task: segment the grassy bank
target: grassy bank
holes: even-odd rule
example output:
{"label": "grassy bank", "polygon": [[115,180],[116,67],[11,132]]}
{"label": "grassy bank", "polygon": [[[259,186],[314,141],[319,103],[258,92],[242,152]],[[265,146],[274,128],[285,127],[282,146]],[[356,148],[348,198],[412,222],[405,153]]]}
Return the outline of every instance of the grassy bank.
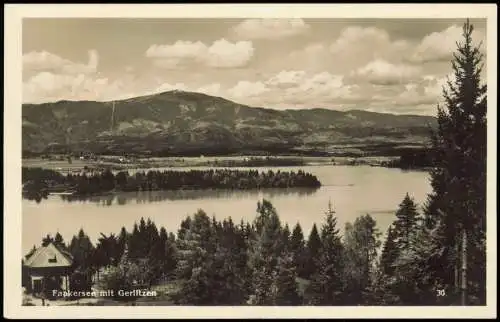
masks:
{"label": "grassy bank", "polygon": [[269,157],[247,157],[243,156],[211,157],[175,157],[124,159],[120,162],[120,157],[116,156],[107,156],[97,160],[85,159],[83,160],[77,159],[70,162],[66,159],[58,159],[26,158],[22,160],[22,166],[29,168],[41,168],[55,170],[61,172],[79,172],[84,169],[95,170],[108,168],[112,170],[139,169],[143,169],[188,167],[266,167],[279,166],[283,167],[290,166],[336,165],[363,165],[381,166],[386,162],[396,159],[396,157],[370,156],[366,157],[303,157],[291,156]]}

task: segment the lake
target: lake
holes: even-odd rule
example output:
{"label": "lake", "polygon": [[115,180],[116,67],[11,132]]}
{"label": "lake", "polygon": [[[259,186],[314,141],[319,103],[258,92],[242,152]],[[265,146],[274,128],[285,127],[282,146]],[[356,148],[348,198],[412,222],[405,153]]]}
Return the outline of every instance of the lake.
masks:
{"label": "lake", "polygon": [[[180,191],[128,192],[110,196],[101,196],[83,201],[69,201],[60,195],[51,195],[40,203],[23,199],[22,204],[23,231],[22,236],[23,252],[27,253],[34,244],[38,246],[45,235],[60,232],[68,243],[81,227],[95,243],[102,233],[107,234],[113,233],[118,234],[123,225],[130,232],[134,223],[139,221],[141,217],[152,219],[159,228],[163,226],[170,232],[176,233],[182,220],[202,208],[210,216],[215,215],[218,220],[231,216],[235,223],[239,223],[241,219],[251,221],[255,218],[257,202],[265,198],[271,201],[277,210],[282,222],[289,224],[291,231],[296,223],[300,222],[306,238],[314,222],[320,228],[330,199],[337,216],[337,221],[341,232],[347,222],[353,222],[357,216],[369,213],[377,222],[378,228],[384,233],[395,218],[394,213],[407,192],[421,205],[431,190],[427,172],[413,171],[366,166],[341,166],[323,165],[319,166],[253,168],[259,171],[296,171],[300,169],[317,176],[323,186],[318,189],[302,188],[280,189],[268,189],[257,191],[218,191],[214,190]],[[172,170],[188,170],[192,168],[168,168]]]}

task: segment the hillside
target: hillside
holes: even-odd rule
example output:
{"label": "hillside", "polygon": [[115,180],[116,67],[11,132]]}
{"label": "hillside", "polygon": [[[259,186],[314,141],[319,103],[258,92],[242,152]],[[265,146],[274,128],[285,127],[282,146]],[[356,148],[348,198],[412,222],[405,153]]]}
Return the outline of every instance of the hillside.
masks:
{"label": "hillside", "polygon": [[336,151],[352,147],[366,150],[407,145],[423,145],[427,140],[430,126],[434,126],[436,122],[434,117],[386,114],[355,110],[344,112],[324,109],[278,110],[245,106],[222,98],[192,92],[171,91],[163,93],[117,101],[113,102],[77,101],[64,101],[40,104],[22,104],[23,153],[63,152],[68,148],[73,152],[86,151],[98,153],[151,153],[157,155],[221,154],[266,151],[276,153],[289,153],[295,151]]}

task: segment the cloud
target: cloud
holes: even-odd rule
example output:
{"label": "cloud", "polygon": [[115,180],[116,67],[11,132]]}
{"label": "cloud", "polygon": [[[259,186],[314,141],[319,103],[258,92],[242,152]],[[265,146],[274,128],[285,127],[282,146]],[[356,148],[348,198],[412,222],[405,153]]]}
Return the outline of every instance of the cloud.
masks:
{"label": "cloud", "polygon": [[107,78],[90,77],[82,73],[73,75],[67,74],[57,74],[50,72],[44,71],[36,74],[23,83],[23,102],[39,103],[44,102],[56,101],[64,99],[71,100],[95,100],[101,98],[108,92],[116,88],[116,84],[110,84]]}
{"label": "cloud", "polygon": [[97,50],[89,50],[87,64],[72,61],[46,51],[33,51],[23,55],[23,102],[38,103],[62,100],[95,100],[105,98],[110,94],[119,90],[120,82],[116,81],[111,82],[108,78],[100,76],[97,70],[99,60],[99,56]]}
{"label": "cloud", "polygon": [[169,69],[185,68],[191,64],[199,64],[210,67],[217,68],[234,68],[246,66],[253,56],[255,51],[251,41],[239,41],[233,43],[225,39],[221,39],[214,42],[209,46],[201,42],[182,41],[180,40],[170,45],[151,45],[146,52],[146,57],[153,59],[156,66]]}
{"label": "cloud", "polygon": [[356,70],[354,74],[359,79],[363,79],[373,84],[380,85],[392,85],[408,83],[420,74],[421,70],[419,67],[405,64],[393,64],[381,59],[377,59],[372,61],[366,65]]}
{"label": "cloud", "polygon": [[329,47],[331,53],[343,57],[355,59],[356,55],[369,56],[376,58],[381,58],[385,56],[388,56],[396,58],[400,53],[409,49],[410,43],[405,40],[392,40],[386,30],[374,27],[369,27],[351,26],[343,29],[337,39]]}
{"label": "cloud", "polygon": [[374,60],[384,60],[396,63],[401,62],[403,57],[409,53],[413,47],[409,41],[405,40],[392,39],[386,30],[374,27],[350,26],[342,29],[337,37],[333,39],[320,42],[309,43],[302,48],[293,51],[281,58],[281,60],[275,63],[269,62],[269,65],[274,64],[278,64],[283,69],[290,68],[300,62],[300,69],[312,72],[317,72],[328,70],[335,73],[346,74]]}
{"label": "cloud", "polygon": [[307,108],[328,106],[332,106],[342,102],[346,102],[354,98],[353,91],[358,85],[344,84],[344,77],[341,75],[335,75],[327,72],[315,73],[308,73],[303,71],[293,70],[284,70],[274,75],[270,75],[266,80],[253,82],[247,81],[241,81],[227,91],[228,98],[250,105],[277,108]]}
{"label": "cloud", "polygon": [[152,93],[158,93],[175,90],[185,91],[189,89],[188,88],[184,83],[168,84],[170,83],[164,83],[155,88]]}
{"label": "cloud", "polygon": [[400,114],[404,113],[436,115],[437,104],[444,102],[442,88],[446,85],[448,77],[453,76],[451,75],[425,75],[407,84],[391,87],[390,86],[388,91],[380,90],[380,87],[374,87],[371,89],[365,89],[366,97],[371,96],[370,101],[366,104],[376,110]]}
{"label": "cloud", "polygon": [[299,71],[293,70],[289,71],[285,70],[271,77],[266,81],[266,85],[274,86],[279,87],[287,87],[299,84],[304,78],[306,74],[305,71]]}
{"label": "cloud", "polygon": [[257,82],[251,82],[246,80],[244,81],[240,81],[233,87],[228,90],[229,96],[236,98],[250,98],[258,96],[264,93],[269,91],[269,90],[264,83],[259,81]]}
{"label": "cloud", "polygon": [[221,84],[219,83],[211,83],[213,84],[206,85],[199,87],[196,91],[204,94],[216,96],[220,94],[221,90]]}
{"label": "cloud", "polygon": [[236,36],[245,39],[274,39],[299,35],[307,32],[310,30],[310,26],[301,19],[247,19],[232,28],[232,33]]}
{"label": "cloud", "polygon": [[[445,61],[447,62],[451,60],[453,52],[455,52],[457,48],[456,41],[462,41],[462,28],[457,25],[453,25],[439,32],[434,32],[426,35],[416,47],[414,53],[410,56],[409,61],[420,63]],[[481,40],[485,44],[486,40],[485,35],[482,31],[476,29],[473,31],[472,38],[477,45]],[[483,45],[483,50],[485,49],[485,45]]]}
{"label": "cloud", "polygon": [[29,72],[41,72],[45,71],[54,73],[65,74],[84,74],[95,73],[98,67],[99,57],[97,51],[93,50],[88,50],[89,59],[86,64],[78,63],[68,60],[46,51],[34,51],[24,54],[22,60],[23,66],[23,70]]}

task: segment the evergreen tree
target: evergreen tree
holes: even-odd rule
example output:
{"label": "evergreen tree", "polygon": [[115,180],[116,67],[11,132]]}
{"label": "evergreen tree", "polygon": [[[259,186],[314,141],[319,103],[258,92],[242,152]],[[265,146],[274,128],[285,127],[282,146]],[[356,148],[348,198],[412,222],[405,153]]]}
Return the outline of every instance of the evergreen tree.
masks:
{"label": "evergreen tree", "polygon": [[292,255],[293,261],[297,271],[298,276],[305,277],[306,273],[306,267],[307,263],[306,252],[304,237],[302,229],[299,223],[297,223],[294,228],[290,240],[290,251]]}
{"label": "evergreen tree", "polygon": [[273,205],[268,201],[264,200],[262,203],[258,202],[258,209],[260,212],[260,216],[257,216],[255,225],[258,227],[256,240],[252,243],[252,249],[249,260],[252,271],[252,294],[249,303],[256,305],[273,305],[273,291],[272,287],[273,275],[277,267],[278,259],[281,255],[283,249],[281,244],[282,230],[280,221],[278,215],[275,210]]}
{"label": "evergreen tree", "polygon": [[357,218],[353,225],[346,223],[345,234],[345,277],[347,284],[346,296],[348,299],[348,304],[355,305],[366,304],[369,293],[371,292],[374,281],[377,253],[380,243],[378,239],[380,234],[376,228],[376,223],[370,215],[366,215]]}
{"label": "evergreen tree", "polygon": [[412,198],[407,193],[405,197],[401,203],[396,213],[397,220],[394,223],[394,232],[396,236],[396,242],[399,248],[405,248],[409,247],[409,239],[412,232],[416,227],[419,222],[419,215],[417,211],[417,206]]}
{"label": "evergreen tree", "polygon": [[42,239],[42,246],[44,247],[48,245],[53,242],[54,242],[54,238],[49,234],[47,234],[47,236]]}
{"label": "evergreen tree", "polygon": [[[438,106],[438,127],[432,138],[434,167],[431,173],[431,184],[433,191],[429,196],[425,213],[426,221],[429,227],[438,227],[438,235],[436,243],[441,246],[440,271],[430,272],[436,275],[444,285],[461,285],[462,304],[484,304],[486,292],[486,257],[485,248],[486,214],[486,133],[487,88],[481,79],[483,64],[483,56],[479,45],[474,45],[472,39],[473,27],[468,20],[463,27],[463,40],[457,43],[457,49],[452,64],[454,75],[443,91],[445,108]],[[463,262],[467,266],[467,270],[460,269]]]}
{"label": "evergreen tree", "polygon": [[117,244],[116,257],[112,260],[112,265],[117,265],[119,261],[123,255],[123,253],[128,242],[128,239],[129,235],[125,227],[121,227],[120,233],[118,237]]}
{"label": "evergreen tree", "polygon": [[289,248],[290,238],[290,230],[288,224],[285,224],[285,225],[282,231],[282,241],[283,249],[286,250]]}
{"label": "evergreen tree", "polygon": [[165,251],[164,272],[167,276],[172,277],[177,267],[178,259],[178,253],[176,241],[174,233],[170,233],[169,232],[168,237],[166,242]]}
{"label": "evergreen tree", "polygon": [[306,258],[305,278],[309,278],[317,272],[320,253],[321,247],[321,241],[316,224],[314,223],[307,241]]}
{"label": "evergreen tree", "polygon": [[[199,305],[205,305],[216,304],[221,301],[227,300],[225,292],[233,285],[230,278],[230,271],[224,263],[227,259],[227,255],[226,251],[218,253],[217,235],[217,229],[204,211],[200,209],[194,216],[189,225],[189,229],[183,230],[183,238],[179,240],[178,244],[181,256],[177,270],[177,274],[178,278],[183,279],[182,286],[177,299],[180,304]],[[224,280],[232,285],[228,286],[220,282]]]}
{"label": "evergreen tree", "polygon": [[131,259],[135,259],[141,257],[144,253],[143,249],[141,249],[141,239],[139,227],[137,223],[135,221],[133,228],[133,229],[127,241],[128,257]]}
{"label": "evergreen tree", "polygon": [[302,300],[298,292],[297,282],[296,280],[297,276],[292,254],[285,252],[280,258],[278,262],[278,267],[275,273],[273,281],[274,299],[274,305],[287,306],[293,306],[302,304]]}
{"label": "evergreen tree", "polygon": [[64,240],[62,236],[59,232],[57,232],[54,239],[54,244],[64,250],[66,247]]}
{"label": "evergreen tree", "polygon": [[178,231],[178,238],[180,239],[184,239],[185,234],[186,230],[187,230],[190,228],[191,222],[192,221],[190,216],[189,216],[181,222],[180,228]]}
{"label": "evergreen tree", "polygon": [[395,261],[398,256],[398,251],[396,241],[396,235],[394,230],[391,225],[388,229],[387,236],[383,248],[381,255],[380,264],[380,268],[381,272],[385,275],[392,276],[394,271],[394,265],[393,267]]}
{"label": "evergreen tree", "polygon": [[69,250],[73,257],[73,263],[74,267],[78,269],[89,278],[97,264],[95,261],[95,248],[90,239],[85,233],[82,228],[80,229],[78,235],[73,237],[72,241],[70,245]]}
{"label": "evergreen tree", "polygon": [[330,202],[326,215],[326,219],[321,231],[321,250],[318,263],[317,272],[312,277],[308,292],[310,295],[310,304],[317,305],[343,305],[345,301],[344,296],[345,281],[344,274],[344,251],[339,232],[336,226],[337,221]]}
{"label": "evergreen tree", "polygon": [[[442,283],[432,272],[438,268],[440,255],[440,246],[436,243],[437,229],[430,230],[425,227],[421,226],[410,235],[410,247],[400,250],[397,258],[394,263],[394,277],[387,280],[386,287],[386,291],[398,298],[397,305],[437,305],[435,304],[447,305],[451,304],[455,296],[452,289]],[[444,289],[448,296],[440,298],[436,296],[436,290]]]}

